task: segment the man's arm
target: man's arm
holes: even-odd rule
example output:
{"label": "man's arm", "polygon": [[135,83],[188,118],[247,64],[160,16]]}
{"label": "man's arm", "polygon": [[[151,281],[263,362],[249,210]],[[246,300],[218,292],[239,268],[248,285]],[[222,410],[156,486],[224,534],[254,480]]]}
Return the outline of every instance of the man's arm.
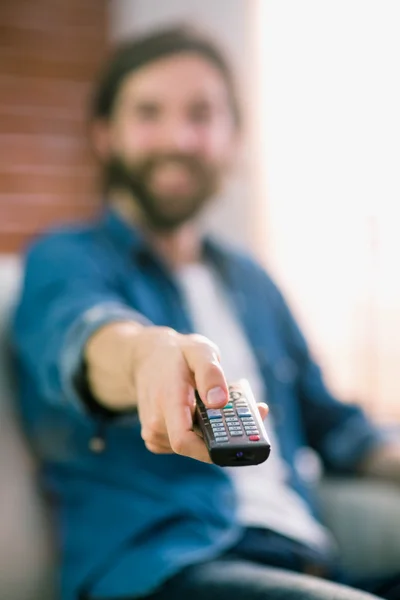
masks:
{"label": "man's arm", "polygon": [[89,389],[100,407],[113,413],[137,409],[141,425],[141,434],[149,450],[158,453],[174,452],[205,461],[210,461],[204,442],[193,432],[194,392],[195,387],[208,407],[219,408],[227,403],[227,385],[221,368],[217,348],[208,340],[200,336],[182,335],[172,329],[154,326],[142,315],[125,304],[122,297],[117,293],[118,285],[113,279],[114,271],[86,248],[82,248],[72,239],[56,237],[41,241],[29,254],[23,293],[14,324],[14,339],[19,359],[33,380],[41,402],[53,404],[82,418],[94,418],[74,385],[74,376],[85,362]]}
{"label": "man's arm", "polygon": [[112,323],[128,321],[140,323],[149,323],[143,315],[129,307],[116,292],[117,287],[107,264],[100,266],[94,249],[81,243],[68,234],[57,234],[44,237],[32,247],[26,257],[25,274],[20,300],[15,313],[12,335],[18,361],[22,364],[24,372],[29,374],[39,392],[42,402],[58,405],[84,419],[87,411],[75,385],[74,378],[82,363],[85,344],[88,338],[101,327]]}

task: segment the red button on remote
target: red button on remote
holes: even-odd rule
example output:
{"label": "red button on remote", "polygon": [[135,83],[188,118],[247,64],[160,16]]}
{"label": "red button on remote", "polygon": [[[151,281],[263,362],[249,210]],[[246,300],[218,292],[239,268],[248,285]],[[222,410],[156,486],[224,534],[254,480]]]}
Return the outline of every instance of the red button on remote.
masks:
{"label": "red button on remote", "polygon": [[260,440],[260,436],[256,435],[251,435],[250,437],[249,435],[249,440],[252,441],[258,441]]}

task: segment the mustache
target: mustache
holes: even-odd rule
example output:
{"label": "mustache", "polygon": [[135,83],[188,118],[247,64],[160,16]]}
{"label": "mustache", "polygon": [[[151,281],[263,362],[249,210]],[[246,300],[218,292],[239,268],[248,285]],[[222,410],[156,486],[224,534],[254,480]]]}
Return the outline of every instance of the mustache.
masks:
{"label": "mustache", "polygon": [[157,167],[169,164],[180,165],[185,167],[197,174],[202,174],[207,168],[205,161],[196,156],[177,153],[170,153],[166,154],[154,155],[145,160],[142,164],[141,170],[147,174]]}
{"label": "mustache", "polygon": [[134,194],[141,197],[149,194],[147,187],[149,180],[156,169],[165,164],[180,165],[187,169],[196,180],[200,186],[206,187],[218,176],[218,169],[215,165],[211,164],[204,158],[194,155],[176,152],[166,152],[149,155],[133,163],[126,162],[114,155],[108,160],[104,166],[103,175],[103,188],[105,195],[112,187],[130,189]]}

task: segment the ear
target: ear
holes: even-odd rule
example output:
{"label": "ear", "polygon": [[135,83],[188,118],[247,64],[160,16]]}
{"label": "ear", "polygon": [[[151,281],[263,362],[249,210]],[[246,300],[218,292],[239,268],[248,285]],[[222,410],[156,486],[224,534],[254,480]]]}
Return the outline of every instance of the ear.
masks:
{"label": "ear", "polygon": [[96,156],[101,162],[105,162],[108,158],[110,154],[111,145],[110,142],[110,126],[109,122],[105,119],[95,119],[90,125],[90,136],[92,147]]}

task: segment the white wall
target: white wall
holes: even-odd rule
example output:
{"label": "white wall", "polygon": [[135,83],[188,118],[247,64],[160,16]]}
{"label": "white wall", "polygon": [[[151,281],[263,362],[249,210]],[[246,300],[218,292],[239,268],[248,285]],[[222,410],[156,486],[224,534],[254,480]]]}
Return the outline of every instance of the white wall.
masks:
{"label": "white wall", "polygon": [[[246,89],[243,99],[247,110],[249,110],[251,95],[249,91],[251,80],[248,70],[250,50],[248,40],[248,3],[241,0],[111,0],[111,34],[113,40],[118,40],[137,32],[141,32],[164,25],[187,22],[197,25],[215,37],[226,52],[235,69],[241,90]],[[223,237],[234,235],[235,242],[254,248],[253,231],[251,224],[251,216],[255,209],[255,198],[253,192],[248,158],[252,154],[248,142],[243,148],[236,171],[230,179],[226,189],[207,217],[207,225]]]}
{"label": "white wall", "polygon": [[400,88],[398,78],[400,50],[400,3],[396,0],[336,0],[330,3],[314,0],[256,0],[258,7],[258,38],[261,42],[262,68],[259,73],[260,87],[260,129],[264,150],[265,183],[268,195],[268,257],[297,310],[337,390],[345,396],[364,399],[377,416],[400,415],[399,400],[400,278],[398,274],[400,202]]}

